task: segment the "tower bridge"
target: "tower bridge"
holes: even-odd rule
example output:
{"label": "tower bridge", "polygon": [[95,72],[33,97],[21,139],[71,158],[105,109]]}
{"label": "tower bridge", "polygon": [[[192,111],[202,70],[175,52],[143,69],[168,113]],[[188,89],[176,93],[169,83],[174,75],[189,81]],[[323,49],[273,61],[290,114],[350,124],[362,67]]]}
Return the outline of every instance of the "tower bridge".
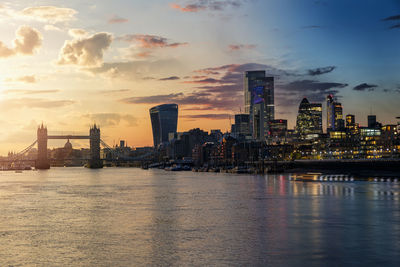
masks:
{"label": "tower bridge", "polygon": [[[152,156],[154,152],[150,152],[146,154],[134,157],[127,156],[122,154],[108,145],[102,140],[101,141],[100,128],[95,124],[89,128],[89,135],[73,135],[69,134],[65,135],[60,134],[54,135],[49,135],[48,132],[47,127],[42,124],[37,128],[37,139],[31,144],[20,152],[10,155],[6,158],[0,160],[0,169],[8,169],[14,166],[24,165],[26,163],[34,163],[36,169],[50,169],[50,160],[48,157],[48,140],[63,139],[85,139],[89,140],[90,146],[90,155],[86,166],[90,168],[103,168],[103,161],[100,157],[100,146],[102,146],[108,150],[108,152],[112,154],[112,161],[123,162],[143,161]],[[37,156],[36,160],[32,159],[27,159],[25,156],[30,150],[36,146],[37,143]]]}
{"label": "tower bridge", "polygon": [[88,168],[102,168],[103,164],[100,158],[100,140],[101,142],[100,133],[100,129],[94,124],[90,129],[88,136],[80,135],[48,135],[47,126],[46,128],[43,124],[38,127],[37,133],[37,137],[38,153],[36,162],[35,167],[37,169],[50,169],[50,164],[47,153],[47,143],[49,139],[85,139],[90,139],[90,158],[88,164]]}

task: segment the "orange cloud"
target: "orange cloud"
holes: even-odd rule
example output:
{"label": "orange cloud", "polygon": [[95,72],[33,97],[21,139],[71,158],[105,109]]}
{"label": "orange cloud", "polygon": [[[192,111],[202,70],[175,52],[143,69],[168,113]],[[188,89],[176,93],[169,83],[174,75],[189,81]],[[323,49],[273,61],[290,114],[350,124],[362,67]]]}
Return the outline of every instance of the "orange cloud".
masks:
{"label": "orange cloud", "polygon": [[33,28],[28,26],[22,26],[17,29],[16,34],[16,38],[13,42],[15,48],[9,48],[0,41],[0,57],[7,57],[19,54],[26,55],[31,55],[41,46],[42,42],[42,36],[40,32]]}
{"label": "orange cloud", "polygon": [[9,82],[10,82],[14,81],[28,83],[35,83],[37,82],[37,78],[33,75],[28,75],[19,77],[12,79],[14,78],[9,78],[4,81]]}
{"label": "orange cloud", "polygon": [[147,58],[151,56],[151,52],[147,51],[143,51],[138,53],[134,56],[141,58]]}

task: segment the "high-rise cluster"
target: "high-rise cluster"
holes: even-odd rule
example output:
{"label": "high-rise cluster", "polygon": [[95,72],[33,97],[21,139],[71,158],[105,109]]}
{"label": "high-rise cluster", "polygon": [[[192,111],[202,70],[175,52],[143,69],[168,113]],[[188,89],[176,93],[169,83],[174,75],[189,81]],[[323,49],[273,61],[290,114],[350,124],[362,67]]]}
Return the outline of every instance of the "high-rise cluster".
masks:
{"label": "high-rise cluster", "polygon": [[231,126],[231,131],[224,134],[219,130],[212,130],[210,134],[199,129],[193,129],[186,132],[177,133],[178,106],[174,104],[165,104],[151,108],[150,113],[153,131],[154,145],[161,154],[160,158],[188,159],[192,158],[202,164],[240,164],[258,159],[268,159],[273,158],[282,160],[303,159],[354,159],[400,157],[400,122],[396,125],[378,123],[375,115],[368,115],[368,127],[361,127],[353,114],[349,114],[344,117],[342,104],[331,94],[326,97],[326,128],[323,130],[323,104],[311,102],[306,98],[301,99],[294,129],[288,129],[288,120],[275,118],[274,91],[274,77],[268,77],[264,70],[244,72],[244,102],[245,112],[234,116],[234,122]]}

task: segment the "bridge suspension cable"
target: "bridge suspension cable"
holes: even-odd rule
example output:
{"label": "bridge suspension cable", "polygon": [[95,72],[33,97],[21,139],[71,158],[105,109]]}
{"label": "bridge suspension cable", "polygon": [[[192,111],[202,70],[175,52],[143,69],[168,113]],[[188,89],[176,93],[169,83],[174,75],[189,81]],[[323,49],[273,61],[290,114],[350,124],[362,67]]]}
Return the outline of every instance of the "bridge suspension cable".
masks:
{"label": "bridge suspension cable", "polygon": [[21,157],[27,153],[36,145],[37,141],[36,139],[32,144],[27,147],[19,152],[13,155],[11,159],[13,161],[17,160],[20,156]]}

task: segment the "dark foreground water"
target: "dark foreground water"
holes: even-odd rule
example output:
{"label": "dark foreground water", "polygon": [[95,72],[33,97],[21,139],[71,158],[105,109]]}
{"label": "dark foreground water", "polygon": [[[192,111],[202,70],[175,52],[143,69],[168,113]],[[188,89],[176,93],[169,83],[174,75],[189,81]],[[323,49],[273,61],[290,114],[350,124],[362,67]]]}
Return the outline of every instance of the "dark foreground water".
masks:
{"label": "dark foreground water", "polygon": [[308,183],[288,181],[287,176],[260,176],[183,172],[169,172],[158,170],[111,168],[100,170],[90,170],[82,168],[55,168],[48,171],[31,171],[20,173],[0,172],[0,266],[171,266],[363,266],[400,266],[400,184],[359,182],[353,183]]}

